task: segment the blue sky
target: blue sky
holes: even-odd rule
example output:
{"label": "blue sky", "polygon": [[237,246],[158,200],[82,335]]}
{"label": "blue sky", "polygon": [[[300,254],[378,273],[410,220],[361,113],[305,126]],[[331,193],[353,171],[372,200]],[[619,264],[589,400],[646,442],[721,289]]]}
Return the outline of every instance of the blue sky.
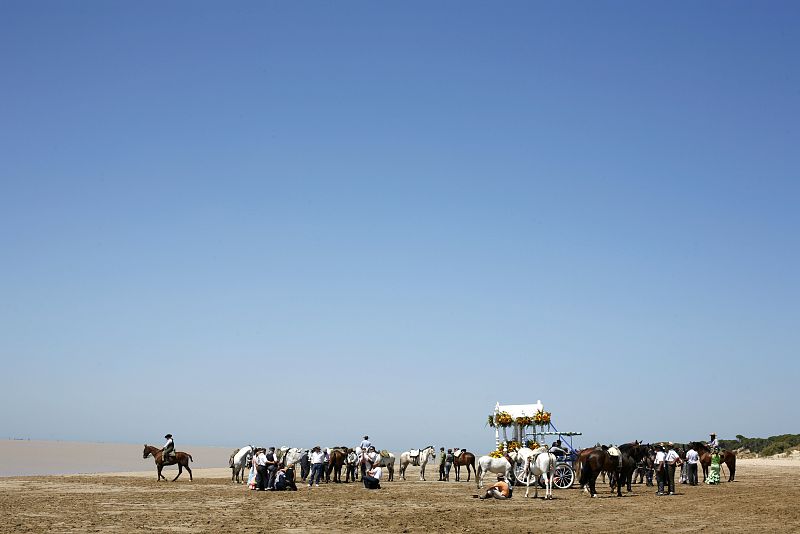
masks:
{"label": "blue sky", "polygon": [[484,420],[496,403],[544,402],[560,428],[585,432],[582,443],[704,438],[712,429],[724,437],[800,432],[796,401],[800,273],[798,195],[800,92],[800,8],[793,2],[264,2],[212,3],[4,2],[0,8],[0,247],[0,356],[2,360],[0,428],[10,437],[143,442],[172,431],[183,443],[349,443],[368,432],[377,444],[398,450],[429,443],[489,450],[494,439]]}

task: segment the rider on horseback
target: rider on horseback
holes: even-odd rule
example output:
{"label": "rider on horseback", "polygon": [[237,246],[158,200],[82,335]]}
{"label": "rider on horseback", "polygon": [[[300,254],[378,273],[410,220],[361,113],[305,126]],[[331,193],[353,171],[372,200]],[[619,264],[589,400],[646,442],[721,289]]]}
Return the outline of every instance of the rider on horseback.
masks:
{"label": "rider on horseback", "polygon": [[165,436],[166,442],[162,450],[162,459],[164,463],[166,463],[176,456],[175,451],[175,447],[173,438],[172,434],[167,433]]}

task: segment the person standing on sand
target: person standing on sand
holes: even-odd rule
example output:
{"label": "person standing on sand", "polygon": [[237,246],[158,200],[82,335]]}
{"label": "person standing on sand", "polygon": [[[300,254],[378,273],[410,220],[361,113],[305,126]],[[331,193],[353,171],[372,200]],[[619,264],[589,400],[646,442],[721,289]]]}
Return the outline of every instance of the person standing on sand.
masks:
{"label": "person standing on sand", "polygon": [[674,445],[670,441],[668,450],[665,457],[665,473],[669,495],[675,495],[675,484],[674,477],[676,466],[679,466],[681,462],[678,454],[674,449]]}
{"label": "person standing on sand", "polygon": [[318,445],[313,447],[310,455],[311,469],[308,481],[308,488],[315,484],[318,487],[322,475],[324,456],[320,446]]}
{"label": "person standing on sand", "polygon": [[275,479],[278,466],[278,462],[275,453],[275,447],[269,447],[269,451],[266,455],[266,465],[269,478],[267,484],[267,490],[274,490],[275,483]]}
{"label": "person standing on sand", "polygon": [[439,481],[445,481],[445,472],[446,456],[444,447],[440,447],[440,454],[441,458],[439,468]]}
{"label": "person standing on sand", "polygon": [[253,461],[256,466],[256,487],[257,491],[265,491],[269,475],[267,468],[267,457],[263,448],[259,448],[257,453],[253,460]]}
{"label": "person standing on sand", "polygon": [[445,460],[445,481],[450,481],[449,474],[455,459],[452,449],[448,449]]}
{"label": "person standing on sand", "polygon": [[661,445],[656,445],[656,453],[654,462],[654,466],[657,482],[657,491],[656,495],[660,496],[664,495],[665,475],[665,459],[666,455],[664,451],[664,447]]}
{"label": "person standing on sand", "polygon": [[688,484],[694,486],[698,486],[698,468],[699,456],[695,449],[691,447],[686,453],[686,459]]}
{"label": "person standing on sand", "polygon": [[716,485],[720,484],[720,478],[721,458],[718,446],[712,450],[711,460],[709,468],[708,476],[706,480],[706,484],[712,485]]}

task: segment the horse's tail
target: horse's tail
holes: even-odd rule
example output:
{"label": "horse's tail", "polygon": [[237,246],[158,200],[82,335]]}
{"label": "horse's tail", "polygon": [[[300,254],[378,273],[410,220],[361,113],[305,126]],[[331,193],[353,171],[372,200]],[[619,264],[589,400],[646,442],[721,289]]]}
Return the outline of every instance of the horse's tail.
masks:
{"label": "horse's tail", "polygon": [[187,456],[191,462],[193,462],[193,458],[192,458],[191,454],[187,453],[186,454]]}
{"label": "horse's tail", "polygon": [[477,471],[475,471],[476,475],[476,484],[478,489],[480,489],[481,485],[480,484],[482,470],[482,466],[479,462]]}

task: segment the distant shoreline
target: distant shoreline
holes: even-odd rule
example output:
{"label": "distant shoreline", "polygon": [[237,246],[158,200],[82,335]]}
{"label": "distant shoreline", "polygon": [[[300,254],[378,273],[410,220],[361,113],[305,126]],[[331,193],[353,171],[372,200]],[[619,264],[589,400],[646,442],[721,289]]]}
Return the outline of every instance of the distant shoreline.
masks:
{"label": "distant shoreline", "polygon": [[[143,444],[90,442],[55,440],[8,439],[0,441],[0,477],[25,476],[38,476],[141,472],[155,471],[153,458],[142,459]],[[197,446],[178,442],[178,449],[188,452],[193,456],[192,468],[202,469],[226,467],[229,456],[234,447]],[[161,446],[161,442],[152,444]]]}

